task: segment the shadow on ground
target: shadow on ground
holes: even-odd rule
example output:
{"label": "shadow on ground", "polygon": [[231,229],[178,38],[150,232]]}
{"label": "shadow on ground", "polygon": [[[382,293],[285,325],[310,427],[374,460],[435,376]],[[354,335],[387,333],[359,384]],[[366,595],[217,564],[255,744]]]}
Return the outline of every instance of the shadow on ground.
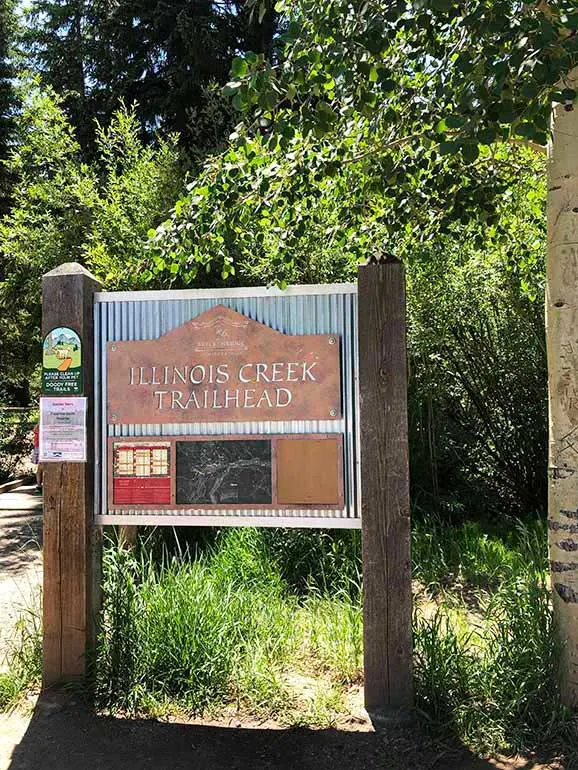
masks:
{"label": "shadow on ground", "polygon": [[25,487],[15,492],[0,495],[0,576],[16,575],[25,571],[31,563],[37,561],[42,542],[42,499],[33,495],[33,487]]}
{"label": "shadow on ground", "polygon": [[111,718],[95,715],[86,704],[77,701],[55,702],[45,698],[40,700],[26,731],[8,759],[7,770],[194,770],[268,770],[272,768],[298,770],[438,770],[495,770],[500,767],[521,770],[546,769],[532,760],[506,765],[476,758],[463,749],[436,749],[418,726],[407,727],[391,724],[374,733],[333,730],[280,729],[251,729]]}

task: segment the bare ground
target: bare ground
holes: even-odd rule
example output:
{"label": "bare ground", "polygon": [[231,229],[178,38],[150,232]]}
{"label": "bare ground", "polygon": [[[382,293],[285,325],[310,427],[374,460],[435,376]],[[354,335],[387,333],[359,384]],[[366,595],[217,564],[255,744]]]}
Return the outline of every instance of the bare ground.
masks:
{"label": "bare ground", "polygon": [[542,764],[534,757],[505,760],[477,759],[463,748],[434,746],[417,724],[378,723],[376,731],[280,729],[241,725],[235,728],[224,724],[211,724],[118,719],[95,715],[86,704],[66,696],[53,695],[38,702],[31,718],[14,715],[0,720],[0,770],[269,770],[273,768],[294,770],[479,770],[562,770],[563,764]]}

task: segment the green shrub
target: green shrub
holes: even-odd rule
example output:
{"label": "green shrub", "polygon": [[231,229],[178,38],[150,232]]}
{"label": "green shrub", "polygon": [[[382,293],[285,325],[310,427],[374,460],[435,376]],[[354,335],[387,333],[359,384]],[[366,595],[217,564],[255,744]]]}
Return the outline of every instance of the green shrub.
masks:
{"label": "green shrub", "polygon": [[12,409],[0,408],[0,484],[14,478],[22,461],[30,455],[33,447],[31,433],[37,418],[36,410],[20,409]]}
{"label": "green shrub", "polygon": [[522,286],[514,264],[497,244],[481,253],[467,243],[452,239],[418,250],[407,267],[408,293],[409,411],[412,496],[415,507],[463,519],[501,517],[504,510],[527,518],[546,508],[547,472],[547,375],[543,312],[543,271],[544,233],[535,231],[532,241],[537,240],[534,295]]}

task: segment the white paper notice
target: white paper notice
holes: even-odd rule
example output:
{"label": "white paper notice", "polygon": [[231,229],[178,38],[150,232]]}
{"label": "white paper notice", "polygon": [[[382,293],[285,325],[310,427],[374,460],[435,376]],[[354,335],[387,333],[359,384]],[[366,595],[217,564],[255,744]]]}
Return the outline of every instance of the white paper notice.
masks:
{"label": "white paper notice", "polygon": [[40,404],[39,462],[86,462],[87,435],[86,430],[87,397],[41,397]]}

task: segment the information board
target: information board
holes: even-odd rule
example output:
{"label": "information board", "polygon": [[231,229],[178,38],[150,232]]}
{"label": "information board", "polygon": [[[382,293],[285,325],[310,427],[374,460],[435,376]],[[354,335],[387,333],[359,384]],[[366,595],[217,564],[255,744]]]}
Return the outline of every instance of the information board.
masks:
{"label": "information board", "polygon": [[360,527],[356,359],[357,294],[355,285],[289,287],[283,291],[273,288],[97,293],[95,305],[97,402],[95,419],[101,430],[96,449],[100,470],[95,495],[97,522],[123,524],[313,526]]}

